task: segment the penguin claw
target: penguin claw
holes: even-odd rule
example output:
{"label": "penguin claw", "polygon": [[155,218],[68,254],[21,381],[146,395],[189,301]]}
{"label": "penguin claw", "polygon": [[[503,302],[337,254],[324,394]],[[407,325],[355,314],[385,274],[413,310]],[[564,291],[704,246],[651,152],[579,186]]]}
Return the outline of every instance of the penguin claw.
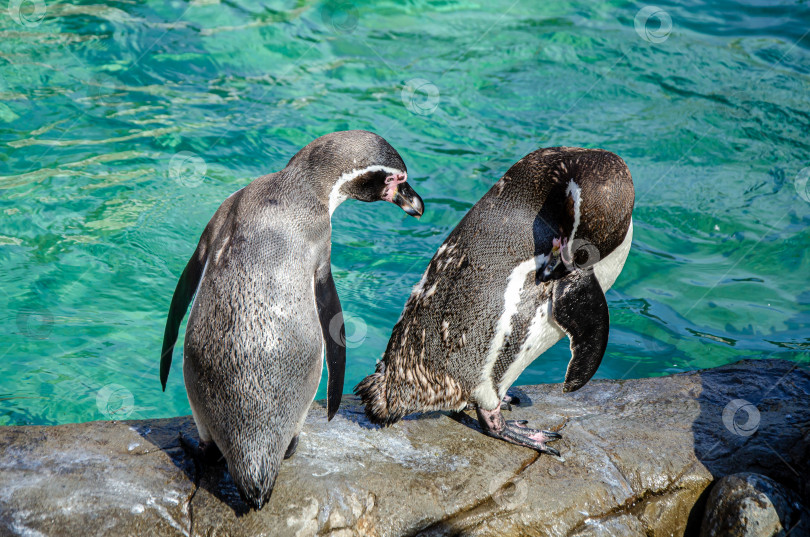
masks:
{"label": "penguin claw", "polygon": [[559,451],[551,447],[546,446],[544,453],[545,452],[557,457],[561,457],[561,455]]}
{"label": "penguin claw", "polygon": [[560,439],[561,435],[555,432],[533,429],[528,427],[528,420],[504,420],[499,407],[491,411],[484,410],[479,407],[477,411],[480,426],[485,434],[491,437],[496,438],[521,446],[530,448],[542,453],[548,453],[560,457],[560,452],[546,445],[546,443]]}
{"label": "penguin claw", "polygon": [[507,424],[501,432],[488,431],[487,434],[514,444],[532,449],[541,453],[548,453],[556,456],[560,456],[559,451],[546,445],[546,443],[557,439],[546,436],[543,431],[531,429],[527,427],[511,424]]}
{"label": "penguin claw", "polygon": [[515,425],[507,423],[503,433],[504,439],[512,443],[533,449],[541,453],[548,453],[556,456],[560,456],[559,451],[546,445],[546,443],[557,440],[562,437],[559,434],[547,435],[545,431],[532,429],[522,425]]}

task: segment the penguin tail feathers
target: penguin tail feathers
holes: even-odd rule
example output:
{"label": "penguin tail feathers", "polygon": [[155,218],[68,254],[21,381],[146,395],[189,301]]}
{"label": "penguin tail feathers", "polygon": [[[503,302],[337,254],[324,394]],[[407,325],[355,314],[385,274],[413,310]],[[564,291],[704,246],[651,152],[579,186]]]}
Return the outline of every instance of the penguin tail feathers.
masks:
{"label": "penguin tail feathers", "polygon": [[244,502],[257,511],[262,509],[264,505],[268,502],[272,493],[272,488],[265,492],[259,488],[254,486],[242,487],[237,486],[237,487]]}
{"label": "penguin tail feathers", "polygon": [[374,424],[382,426],[387,426],[399,420],[402,416],[396,415],[391,412],[387,397],[387,382],[385,372],[386,368],[385,363],[381,361],[377,365],[375,373],[368,376],[357,385],[354,389],[354,393],[360,397],[362,402],[365,406],[365,413],[368,419]]}
{"label": "penguin tail feathers", "polygon": [[238,491],[244,502],[250,507],[256,510],[261,510],[264,505],[269,501],[273,491],[278,471],[278,464],[275,465],[261,466],[250,464],[246,467],[240,464],[232,465],[229,461],[228,468]]}

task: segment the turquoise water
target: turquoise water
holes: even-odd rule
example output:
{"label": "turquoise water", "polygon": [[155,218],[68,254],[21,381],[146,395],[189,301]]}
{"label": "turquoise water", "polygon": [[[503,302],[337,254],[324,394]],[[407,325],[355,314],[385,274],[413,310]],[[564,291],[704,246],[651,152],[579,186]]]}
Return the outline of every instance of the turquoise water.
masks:
{"label": "turquoise water", "polygon": [[[0,275],[0,424],[46,424],[100,419],[161,417],[190,413],[177,359],[165,394],[160,391],[158,363],[165,316],[176,280],[206,223],[223,199],[256,176],[280,169],[298,148],[329,131],[360,128],[381,133],[400,151],[427,209],[419,222],[390,205],[347,202],[335,212],[332,262],[339,293],[350,322],[346,392],[371,371],[406,299],[436,249],[469,208],[519,158],[540,146],[569,145],[606,148],[624,157],[636,182],[635,237],[627,266],[609,295],[612,323],[610,343],[597,378],[624,378],[660,375],[768,355],[807,363],[810,349],[810,142],[810,5],[806,2],[661,2],[651,16],[639,2],[341,2],[161,1],[68,4],[25,0],[0,13]],[[517,383],[561,382],[569,357],[564,340],[526,370]]]}

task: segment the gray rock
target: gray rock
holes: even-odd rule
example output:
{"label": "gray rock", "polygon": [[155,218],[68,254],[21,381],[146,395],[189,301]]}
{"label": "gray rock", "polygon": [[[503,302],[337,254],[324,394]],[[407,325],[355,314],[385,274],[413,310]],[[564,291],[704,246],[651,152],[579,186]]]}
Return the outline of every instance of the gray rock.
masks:
{"label": "gray rock", "polygon": [[797,537],[810,535],[810,516],[800,503],[798,497],[768,477],[754,473],[740,473],[723,477],[713,486],[709,496],[701,530],[701,537],[782,537],[789,533]]}
{"label": "gray rock", "polygon": [[563,453],[564,461],[480,435],[472,418],[433,413],[405,420],[387,429],[375,429],[365,419],[356,398],[347,396],[336,419],[327,423],[323,403],[313,404],[296,455],[283,464],[272,498],[262,511],[247,511],[223,467],[198,469],[177,443],[178,431],[196,435],[191,418],[77,424],[49,427],[0,427],[0,535],[39,536],[149,535],[242,536],[277,535],[459,535],[642,536],[696,535],[700,528],[708,487],[717,478],[744,471],[761,473],[797,492],[807,505],[810,456],[810,373],[792,362],[748,361],[716,369],[656,378],[621,381],[593,381],[573,394],[562,394],[560,384],[521,387],[513,391],[525,402],[508,415],[564,434],[554,446]]}

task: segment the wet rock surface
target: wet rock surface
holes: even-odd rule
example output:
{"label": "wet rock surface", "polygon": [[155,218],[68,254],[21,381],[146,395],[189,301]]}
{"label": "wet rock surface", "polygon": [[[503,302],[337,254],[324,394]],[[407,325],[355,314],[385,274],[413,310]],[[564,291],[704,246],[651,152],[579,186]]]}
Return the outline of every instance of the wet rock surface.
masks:
{"label": "wet rock surface", "polygon": [[[313,404],[296,455],[284,463],[271,500],[261,511],[251,511],[241,501],[223,465],[202,469],[180,448],[178,432],[197,436],[191,417],[145,421],[101,422],[50,427],[0,427],[0,535],[184,535],[188,536],[329,535],[456,535],[659,536],[699,534],[711,485],[726,475],[749,471],[766,476],[806,506],[810,487],[810,372],[794,363],[774,360],[751,360],[720,368],[657,378],[620,381],[593,381],[573,394],[562,394],[560,384],[519,387],[512,391],[523,400],[506,418],[530,420],[529,425],[559,431],[564,438],[554,444],[564,461],[480,435],[471,416],[433,413],[407,419],[385,430],[369,425],[356,398],[346,395],[338,415],[328,423],[322,403]],[[797,527],[790,537],[803,535]]]}

